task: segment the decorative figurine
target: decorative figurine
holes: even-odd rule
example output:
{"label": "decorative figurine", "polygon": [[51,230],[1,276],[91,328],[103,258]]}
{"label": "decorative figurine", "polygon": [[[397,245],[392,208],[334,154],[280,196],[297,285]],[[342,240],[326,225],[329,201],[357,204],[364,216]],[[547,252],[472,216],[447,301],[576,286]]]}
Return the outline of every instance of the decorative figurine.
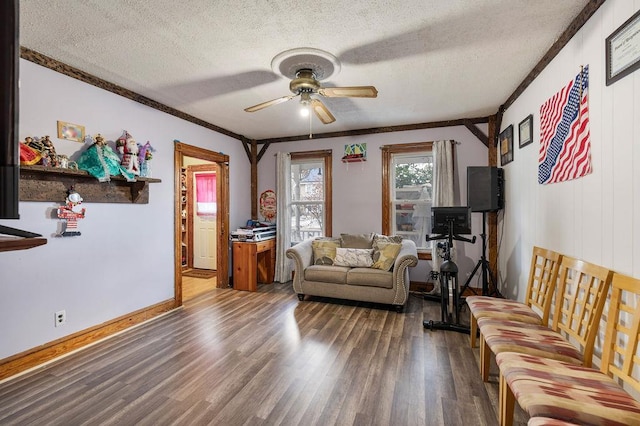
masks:
{"label": "decorative figurine", "polygon": [[77,168],[86,171],[91,175],[95,177],[101,182],[110,181],[110,176],[116,176],[121,174],[129,181],[135,181],[135,175],[124,169],[120,164],[120,160],[118,156],[107,143],[101,135],[97,133],[95,140],[89,135],[86,136],[84,142],[90,145],[88,149],[81,154],[77,161]]}
{"label": "decorative figurine", "polygon": [[[43,147],[42,155],[43,161],[43,165],[48,166],[55,167],[59,167],[59,159],[52,141],[50,140],[50,136],[46,135],[40,141]],[[45,162],[45,157],[48,157],[48,161]]]}
{"label": "decorative figurine", "polygon": [[116,140],[116,148],[121,157],[121,165],[130,173],[136,175],[140,175],[140,166],[138,157],[139,149],[136,140],[124,129],[122,136]]}
{"label": "decorative figurine", "polygon": [[81,232],[77,231],[78,226],[77,221],[85,217],[85,208],[80,206],[83,200],[79,193],[75,191],[72,186],[67,192],[66,202],[65,205],[58,208],[57,213],[58,218],[62,219],[60,232],[56,235],[63,237],[76,236],[80,236]]}
{"label": "decorative figurine", "polygon": [[138,158],[140,165],[140,176],[145,177],[152,177],[152,172],[151,161],[153,157],[153,153],[155,150],[151,145],[148,140],[145,145],[139,145],[139,151]]}
{"label": "decorative figurine", "polygon": [[40,151],[29,145],[34,140],[30,137],[26,137],[24,142],[19,142],[20,152],[20,165],[36,165],[41,161],[42,157]]}

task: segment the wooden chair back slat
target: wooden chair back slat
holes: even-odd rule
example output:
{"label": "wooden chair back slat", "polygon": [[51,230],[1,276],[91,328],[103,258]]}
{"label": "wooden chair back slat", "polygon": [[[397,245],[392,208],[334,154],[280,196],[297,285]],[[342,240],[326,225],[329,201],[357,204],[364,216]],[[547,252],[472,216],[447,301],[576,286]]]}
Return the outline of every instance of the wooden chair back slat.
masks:
{"label": "wooden chair back slat", "polygon": [[612,278],[613,272],[606,268],[567,256],[563,256],[560,265],[558,280],[559,280],[552,328],[580,347],[584,352],[584,366],[591,366],[594,344]]}
{"label": "wooden chair back slat", "polygon": [[553,298],[557,282],[557,275],[562,255],[554,251],[534,246],[531,262],[529,281],[525,298],[525,303],[540,313],[543,324],[547,325],[549,320]]}

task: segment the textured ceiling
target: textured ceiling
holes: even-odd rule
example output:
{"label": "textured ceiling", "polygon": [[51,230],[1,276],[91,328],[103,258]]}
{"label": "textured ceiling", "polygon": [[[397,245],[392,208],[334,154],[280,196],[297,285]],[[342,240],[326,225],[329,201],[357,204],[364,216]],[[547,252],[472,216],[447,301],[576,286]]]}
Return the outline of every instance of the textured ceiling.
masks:
{"label": "textured ceiling", "polygon": [[21,0],[20,5],[20,41],[21,45],[227,130],[254,139],[308,134],[309,122],[298,115],[299,103],[294,100],[248,114],[243,108],[289,94],[289,80],[271,71],[271,59],[283,50],[305,47],[320,49],[334,54],[341,63],[341,71],[321,83],[325,86],[374,85],[379,91],[377,99],[337,98],[322,99],[337,120],[326,126],[313,117],[313,133],[321,133],[487,116],[495,113],[589,0],[371,0],[365,1],[245,0],[223,1],[199,0]]}

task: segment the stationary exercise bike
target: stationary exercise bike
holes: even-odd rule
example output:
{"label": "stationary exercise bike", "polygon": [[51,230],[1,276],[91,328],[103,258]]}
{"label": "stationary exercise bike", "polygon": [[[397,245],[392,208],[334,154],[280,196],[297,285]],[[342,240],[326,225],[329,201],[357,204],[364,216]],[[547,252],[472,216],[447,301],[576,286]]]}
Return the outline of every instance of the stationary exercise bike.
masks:
{"label": "stationary exercise bike", "polygon": [[437,329],[454,331],[469,334],[469,327],[460,324],[460,311],[461,305],[458,278],[458,267],[451,259],[451,250],[454,240],[472,243],[476,240],[475,235],[470,239],[462,236],[458,233],[471,233],[470,226],[470,216],[468,207],[433,207],[432,212],[433,231],[442,231],[444,226],[447,231],[433,236],[427,236],[426,240],[447,240],[443,243],[437,243],[442,252],[441,256],[444,260],[440,266],[439,278],[441,311],[441,321],[423,320],[423,327],[433,330]]}

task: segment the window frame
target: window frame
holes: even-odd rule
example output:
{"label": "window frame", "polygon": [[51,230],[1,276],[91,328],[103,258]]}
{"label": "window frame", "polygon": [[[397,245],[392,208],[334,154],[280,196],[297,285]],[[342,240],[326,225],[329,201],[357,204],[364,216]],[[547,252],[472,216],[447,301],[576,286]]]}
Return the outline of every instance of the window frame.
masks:
{"label": "window frame", "polygon": [[[382,233],[385,235],[393,235],[394,233],[391,227],[392,220],[391,213],[391,190],[391,181],[393,169],[393,158],[394,154],[418,154],[428,152],[431,154],[433,153],[433,141],[427,142],[420,142],[390,145],[385,145],[381,147],[382,156]],[[431,260],[431,249],[420,249],[418,252],[418,259]]]}
{"label": "window frame", "polygon": [[325,236],[332,236],[332,150],[314,150],[316,151],[293,152],[289,153],[292,165],[294,161],[319,160],[323,162],[323,180],[324,208],[323,214],[324,228]]}

